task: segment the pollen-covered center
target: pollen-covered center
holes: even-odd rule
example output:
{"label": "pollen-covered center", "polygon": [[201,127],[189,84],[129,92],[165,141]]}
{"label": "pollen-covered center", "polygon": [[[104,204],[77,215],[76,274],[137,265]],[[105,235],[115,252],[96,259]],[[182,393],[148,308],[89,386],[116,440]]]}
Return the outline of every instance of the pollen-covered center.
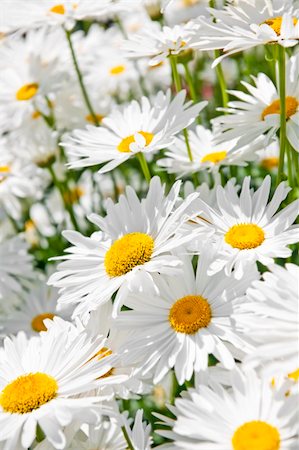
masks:
{"label": "pollen-covered center", "polygon": [[93,116],[91,114],[87,114],[85,117],[85,120],[93,124],[96,124],[95,118],[96,118],[99,123],[101,123],[104,117],[104,115],[99,114],[95,114],[95,117]]}
{"label": "pollen-covered center", "polygon": [[16,99],[19,101],[25,101],[29,100],[36,95],[39,85],[36,83],[30,83],[22,86],[16,93]]}
{"label": "pollen-covered center", "polygon": [[201,161],[202,163],[209,162],[216,164],[220,162],[226,158],[227,152],[225,151],[218,151],[220,152],[215,152],[209,153],[204,156]]}
{"label": "pollen-covered center", "polygon": [[299,368],[294,371],[288,374],[288,378],[289,378],[295,381],[296,382],[298,382],[299,380]]}
{"label": "pollen-covered center", "polygon": [[53,320],[53,319],[55,315],[52,313],[44,313],[36,316],[32,319],[31,324],[32,329],[36,332],[46,331],[47,329],[44,323],[44,320],[47,319]]}
{"label": "pollen-covered center", "polygon": [[152,237],[147,234],[138,232],[130,233],[120,238],[114,242],[106,253],[104,263],[107,274],[111,277],[121,276],[131,271],[135,267],[144,264],[150,260],[154,249],[154,241]]}
{"label": "pollen-covered center", "polygon": [[5,412],[17,414],[25,414],[39,408],[44,404],[50,401],[56,397],[58,390],[58,385],[55,379],[51,376],[44,373],[36,372],[38,373],[30,373],[19,377],[7,385],[0,394],[0,404]]}
{"label": "pollen-covered center", "polygon": [[[118,151],[128,153],[126,152],[130,152],[130,146],[134,141],[135,143],[135,139],[134,135],[130,135],[122,140],[117,147]],[[142,131],[138,131],[139,135],[140,133],[144,138],[146,142],[146,146],[148,146],[151,142],[154,136],[154,134],[147,132]]]}
{"label": "pollen-covered center", "polygon": [[241,224],[235,225],[230,228],[225,235],[225,242],[235,248],[242,250],[255,248],[261,245],[265,239],[264,231],[260,227],[255,224],[247,223],[249,224]]}
{"label": "pollen-covered center", "polygon": [[279,158],[277,157],[268,157],[261,160],[261,166],[266,169],[272,169],[278,167],[279,162]]}
{"label": "pollen-covered center", "polygon": [[232,440],[233,450],[278,450],[280,447],[280,436],[279,432],[276,428],[265,422],[261,421],[252,421],[244,424],[237,429],[234,434]]}
{"label": "pollen-covered center", "polygon": [[188,334],[195,334],[199,329],[207,327],[211,321],[212,314],[210,306],[206,299],[199,295],[189,295],[184,297],[177,300],[173,305],[170,310],[168,318],[170,323],[171,327],[177,332]]}
{"label": "pollen-covered center", "polygon": [[123,65],[119,65],[112,67],[109,71],[110,75],[114,75],[112,76],[118,75],[122,73],[126,70],[126,67]]}
{"label": "pollen-covered center", "polygon": [[64,15],[65,13],[65,8],[63,4],[58,4],[54,6],[50,9],[50,12],[57,14]]}
{"label": "pollen-covered center", "polygon": [[[273,29],[277,36],[280,36],[281,31],[282,19],[284,19],[281,16],[270,18],[266,20],[261,24],[265,24],[269,26]],[[293,24],[296,25],[298,21],[299,20],[295,17],[293,17]]]}
{"label": "pollen-covered center", "polygon": [[[290,96],[286,96],[286,118],[288,119],[296,113],[298,108],[299,104],[298,100],[294,97]],[[264,109],[261,115],[262,120],[265,120],[265,117],[272,114],[280,114],[280,100],[278,99],[276,100],[275,100],[269,105]]]}

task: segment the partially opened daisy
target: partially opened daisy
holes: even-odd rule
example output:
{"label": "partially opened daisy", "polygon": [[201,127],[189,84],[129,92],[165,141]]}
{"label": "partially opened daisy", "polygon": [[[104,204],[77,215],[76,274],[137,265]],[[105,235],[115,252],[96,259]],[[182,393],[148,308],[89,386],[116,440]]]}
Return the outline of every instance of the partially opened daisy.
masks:
{"label": "partially opened daisy", "polygon": [[132,187],[126,187],[126,196],[122,195],[118,203],[107,202],[107,217],[102,217],[94,214],[90,216],[90,220],[103,231],[84,238],[80,233],[72,231],[66,231],[62,234],[74,245],[67,250],[67,255],[58,258],[66,260],[58,265],[58,271],[50,277],[49,283],[60,288],[60,296],[58,301],[61,305],[73,303],[78,304],[74,313],[88,318],[89,312],[110,298],[118,290],[114,305],[115,311],[122,305],[129,288],[143,289],[147,284],[152,282],[151,273],[177,274],[180,269],[181,263],[180,259],[169,252],[173,250],[194,237],[194,233],[180,233],[183,224],[189,219],[196,216],[196,212],[193,206],[198,194],[194,193],[187,197],[179,207],[175,207],[179,194],[180,182],[175,183],[168,195],[165,197],[165,186],[161,185],[159,178],[155,177],[151,181],[147,197],[140,201]]}
{"label": "partially opened daisy", "polygon": [[[250,94],[239,91],[228,91],[237,98],[237,101],[232,101],[228,103],[228,108],[223,110],[230,114],[218,117],[212,121],[219,127],[222,133],[219,137],[219,140],[239,138],[238,146],[249,144],[262,134],[266,134],[268,142],[273,138],[280,127],[280,99],[276,87],[267,75],[261,73],[256,77],[252,77],[256,86],[253,86],[246,82],[241,82]],[[287,138],[294,148],[299,152],[299,127],[298,123],[299,115],[299,54],[291,57],[287,63],[286,92],[286,130]]]}
{"label": "partially opened daisy", "polygon": [[298,301],[299,289],[298,285],[299,269],[296,265],[287,263],[285,267],[274,265],[270,267],[271,271],[263,274],[263,280],[254,282],[253,287],[248,290],[248,297],[250,301],[240,307],[244,314],[244,328],[253,338],[257,344],[254,353],[247,356],[247,364],[254,367],[258,367],[270,376],[281,375],[295,381],[299,381],[299,360],[298,337],[299,328],[298,319]]}
{"label": "partially opened daisy", "polygon": [[99,360],[92,358],[102,339],[92,342],[83,332],[71,341],[65,332],[58,333],[54,327],[39,337],[32,337],[29,341],[24,334],[20,333],[13,340],[6,338],[4,342],[4,351],[1,355],[0,366],[1,377],[0,384],[0,440],[5,442],[5,450],[27,449],[34,441],[38,425],[52,445],[57,449],[63,449],[66,443],[63,428],[74,421],[78,421],[82,423],[95,423],[101,413],[107,414],[106,410],[101,410],[94,403],[99,399],[86,397],[77,398],[78,394],[82,394],[94,386],[96,377],[107,372],[111,366],[114,356]]}
{"label": "partially opened daisy", "polygon": [[160,91],[152,101],[145,97],[142,98],[140,103],[134,100],[122,110],[115,109],[109,116],[104,118],[100,127],[87,126],[85,130],[75,130],[70,137],[62,143],[67,150],[70,158],[69,167],[78,168],[96,165],[108,162],[98,172],[103,173],[113,169],[138,153],[152,153],[167,147],[172,143],[176,134],[191,124],[207,102],[202,102],[192,105],[185,103],[186,91],[181,91],[172,101],[169,89],[165,95]]}
{"label": "partially opened daisy", "polygon": [[287,246],[298,241],[298,225],[292,225],[298,215],[299,199],[293,202],[277,213],[278,209],[290,190],[283,181],[276,189],[270,202],[268,203],[271,184],[271,179],[268,175],[263,181],[260,187],[254,192],[250,188],[250,177],[245,178],[239,196],[236,189],[231,183],[226,190],[222,186],[217,186],[217,208],[212,208],[198,198],[199,207],[204,211],[197,220],[200,225],[206,228],[212,228],[215,232],[213,238],[219,246],[219,255],[211,264],[209,273],[214,273],[224,269],[227,274],[233,273],[234,277],[241,278],[248,267],[255,262],[259,261],[266,266],[273,263],[275,258],[279,257],[286,258],[292,254],[291,249]]}
{"label": "partially opened daisy", "polygon": [[270,43],[276,43],[285,47],[291,47],[297,45],[299,38],[299,33],[298,12],[293,5],[293,0],[240,0],[237,6],[229,5],[219,10],[210,8],[211,17],[209,21],[206,17],[197,19],[199,27],[193,40],[193,46],[198,49],[203,50],[212,50],[219,49],[223,50],[223,55],[216,59],[213,63],[213,67],[225,57],[240,51],[246,50],[259,45],[264,45]]}
{"label": "partially opened daisy", "polygon": [[185,140],[181,137],[176,138],[174,142],[165,153],[165,157],[158,161],[158,164],[166,169],[168,173],[175,173],[179,176],[184,176],[196,173],[201,170],[208,170],[214,172],[218,171],[221,166],[227,166],[236,165],[241,166],[246,165],[246,162],[256,159],[256,152],[262,148],[263,137],[250,144],[235,150],[237,139],[220,143],[216,142],[215,135],[216,134],[200,125],[197,125],[195,132],[189,130],[189,142],[193,158],[191,162],[186,151],[186,145]]}
{"label": "partially opened daisy", "polygon": [[162,448],[181,450],[296,450],[298,441],[298,433],[297,406],[298,396],[293,396],[286,397],[275,392],[272,388],[268,378],[261,378],[253,371],[245,371],[236,368],[228,374],[230,379],[231,388],[227,389],[220,383],[211,381],[209,387],[203,384],[182,394],[182,398],[176,399],[175,406],[169,406],[170,411],[175,415],[175,419],[154,414],[165,421],[161,424],[170,426],[172,430],[159,430],[159,434],[174,440],[169,445]]}
{"label": "partially opened daisy", "polygon": [[131,309],[127,311],[121,311],[116,323],[124,329],[131,330],[133,339],[128,343],[128,348],[134,351],[142,360],[143,373],[153,371],[153,382],[158,383],[173,366],[179,385],[191,379],[194,371],[205,370],[208,365],[208,357],[211,353],[229,369],[235,366],[233,347],[249,351],[250,345],[245,334],[241,334],[238,325],[238,317],[235,313],[239,303],[245,301],[244,295],[251,282],[258,278],[258,272],[254,267],[239,281],[220,273],[208,277],[207,271],[211,263],[217,256],[215,248],[210,245],[203,248],[199,258],[195,276],[192,264],[192,258],[186,257],[183,261],[183,271],[180,275],[166,277],[161,275],[155,275],[156,293],[149,290],[142,293],[131,294],[125,301],[125,305]]}

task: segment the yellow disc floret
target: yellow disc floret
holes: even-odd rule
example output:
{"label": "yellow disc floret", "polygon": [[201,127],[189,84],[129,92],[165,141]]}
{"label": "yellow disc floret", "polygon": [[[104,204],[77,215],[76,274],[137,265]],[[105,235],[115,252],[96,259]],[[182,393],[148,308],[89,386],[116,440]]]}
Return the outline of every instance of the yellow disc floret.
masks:
{"label": "yellow disc floret", "polygon": [[112,67],[109,71],[110,75],[114,75],[112,76],[118,75],[122,73],[126,70],[126,67],[123,65],[119,65]]}
{"label": "yellow disc floret", "polygon": [[58,390],[58,385],[55,379],[47,374],[38,372],[36,373],[30,373],[19,377],[7,385],[0,394],[0,404],[5,412],[17,414],[25,414],[39,408],[44,404],[50,401],[56,397]]}
{"label": "yellow disc floret", "polygon": [[32,329],[37,332],[46,331],[47,329],[44,323],[44,320],[47,319],[53,320],[53,319],[55,315],[52,313],[44,313],[36,316],[32,319],[31,324]]}
{"label": "yellow disc floret", "polygon": [[249,223],[241,224],[235,225],[230,228],[225,235],[225,242],[235,248],[242,250],[255,248],[261,245],[265,239],[264,231],[260,227],[255,224]]}
{"label": "yellow disc floret", "polygon": [[[131,143],[135,142],[134,134],[122,139],[122,140],[117,147],[118,151],[128,153],[126,152],[130,152],[130,147]],[[152,133],[142,131],[138,131],[138,133],[142,135],[144,138],[146,142],[146,146],[150,144],[154,136]]]}
{"label": "yellow disc floret", "polygon": [[[298,108],[299,104],[298,100],[294,97],[290,96],[286,96],[286,118],[288,119],[296,113]],[[280,114],[280,100],[276,99],[269,105],[264,109],[261,115],[262,120],[265,120],[265,117],[272,114]]]}
{"label": "yellow disc floret", "polygon": [[[269,26],[273,29],[277,36],[280,36],[281,31],[282,21],[283,18],[281,16],[270,18],[266,20],[261,24],[265,24]],[[296,25],[298,21],[299,20],[295,17],[293,17],[293,24]]]}
{"label": "yellow disc floret", "polygon": [[207,154],[203,157],[201,161],[202,163],[209,162],[216,164],[220,162],[224,159],[226,158],[227,152],[225,151],[220,151],[218,152],[214,152]]}
{"label": "yellow disc floret", "polygon": [[280,447],[280,436],[279,432],[276,428],[269,424],[265,422],[261,421],[252,421],[244,424],[237,429],[233,436],[232,440],[233,450],[278,450]]}
{"label": "yellow disc floret", "polygon": [[131,271],[135,267],[144,264],[150,260],[154,249],[154,241],[152,237],[147,234],[138,232],[130,233],[120,238],[114,242],[106,253],[104,263],[107,274],[111,277],[121,276]]}
{"label": "yellow disc floret", "polygon": [[288,374],[288,378],[289,378],[295,381],[296,382],[298,382],[299,380],[299,368],[294,371]]}
{"label": "yellow disc floret", "polygon": [[16,93],[16,99],[19,101],[25,101],[29,100],[37,94],[38,88],[39,87],[37,83],[30,83],[21,87]]}
{"label": "yellow disc floret", "polygon": [[269,170],[273,169],[274,168],[278,167],[279,159],[278,157],[268,157],[261,160],[261,166],[266,169]]}
{"label": "yellow disc floret", "polygon": [[93,124],[96,124],[96,120],[100,123],[101,123],[104,117],[104,115],[99,114],[95,114],[95,117],[90,114],[88,114],[85,116],[85,120]]}
{"label": "yellow disc floret", "polygon": [[202,328],[204,328],[208,326],[211,320],[212,314],[210,306],[207,300],[199,295],[189,295],[184,297],[177,300],[173,305],[170,310],[168,318],[170,323],[171,327],[177,332],[188,334],[194,334]]}
{"label": "yellow disc floret", "polygon": [[50,12],[57,14],[64,15],[65,13],[65,8],[63,4],[58,4],[54,6],[50,9]]}

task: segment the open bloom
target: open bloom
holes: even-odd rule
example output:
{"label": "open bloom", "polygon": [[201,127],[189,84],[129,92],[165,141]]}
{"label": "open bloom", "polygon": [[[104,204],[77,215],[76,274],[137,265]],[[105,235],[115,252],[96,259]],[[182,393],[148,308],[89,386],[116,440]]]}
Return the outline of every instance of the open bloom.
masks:
{"label": "open bloom", "polygon": [[[246,82],[241,82],[250,94],[239,91],[228,91],[237,98],[237,101],[232,101],[228,103],[228,108],[223,110],[230,114],[218,117],[212,121],[217,125],[222,133],[219,137],[220,142],[221,140],[238,138],[238,147],[243,145],[250,144],[258,137],[265,132],[268,142],[273,138],[280,127],[280,98],[276,88],[271,79],[266,75],[261,73],[256,77],[252,77],[255,83],[255,87]],[[286,131],[287,137],[292,146],[299,152],[299,127],[298,123],[299,117],[299,53],[289,59],[287,64],[286,91]]]}
{"label": "open bloom", "polygon": [[130,294],[124,304],[131,309],[120,313],[115,324],[132,332],[132,340],[128,343],[127,348],[133,350],[142,360],[141,366],[144,374],[152,370],[154,374],[153,380],[155,384],[160,381],[173,366],[179,384],[183,384],[185,380],[190,380],[194,371],[205,370],[208,365],[208,357],[211,353],[229,369],[234,368],[234,348],[241,348],[248,351],[250,346],[245,334],[240,333],[238,325],[238,317],[235,313],[239,303],[246,302],[244,295],[251,282],[258,278],[258,272],[254,267],[239,281],[220,273],[210,276],[206,275],[210,264],[217,256],[214,248],[210,245],[202,249],[195,276],[191,259],[186,257],[183,261],[183,272],[175,277],[155,275],[156,293],[150,290],[140,293]]}
{"label": "open bloom", "polygon": [[139,152],[150,153],[155,152],[172,144],[175,135],[191,124],[207,102],[201,102],[191,106],[189,102],[185,104],[186,91],[181,91],[172,101],[169,89],[165,95],[160,91],[151,103],[148,98],[143,97],[140,103],[134,100],[122,110],[116,110],[102,120],[102,127],[87,126],[85,130],[75,130],[71,136],[62,144],[67,150],[71,160],[68,164],[70,168],[78,168],[110,162],[100,169],[100,173],[110,171]]}
{"label": "open bloom", "polygon": [[294,8],[292,0],[250,0],[252,1],[241,0],[237,6],[229,5],[220,10],[210,8],[211,17],[209,21],[206,17],[197,19],[199,27],[193,39],[193,46],[198,49],[203,50],[209,50],[222,49],[224,53],[213,62],[213,67],[225,57],[237,52],[246,50],[259,45],[264,45],[270,43],[277,43],[285,47],[295,46],[298,42],[299,38],[299,34],[298,11]]}
{"label": "open bloom", "polygon": [[[0,386],[0,440],[5,442],[5,450],[26,449],[30,447],[35,438],[37,425],[41,428],[49,442],[57,449],[63,449],[67,443],[62,429],[73,421],[84,423],[95,423],[101,411],[95,404],[97,398],[77,398],[76,396],[89,390],[95,383],[95,379],[104,374],[110,369],[115,357],[110,356],[101,360],[96,360],[93,356],[100,343],[99,339],[93,342],[83,333],[71,340],[65,332],[58,332],[54,327],[46,333],[28,340],[22,332],[13,340],[6,338],[4,342],[4,350],[1,355],[0,366],[1,375]],[[104,415],[109,410],[103,410]]]}
{"label": "open bloom", "polygon": [[259,261],[266,266],[274,263],[274,258],[281,257],[285,258],[291,255],[291,250],[287,246],[298,241],[298,226],[292,225],[298,213],[299,199],[293,202],[276,214],[276,212],[290,190],[283,182],[278,186],[269,204],[267,204],[271,185],[271,179],[268,175],[255,193],[250,190],[250,177],[245,177],[239,197],[235,188],[231,183],[226,191],[222,186],[217,186],[217,208],[212,208],[198,198],[199,207],[205,212],[197,220],[202,227],[212,228],[215,232],[212,237],[219,246],[219,255],[212,263],[210,267],[210,273],[218,272],[224,268],[227,274],[232,274],[237,278],[241,278],[250,264]]}
{"label": "open bloom", "polygon": [[114,303],[114,313],[123,303],[129,289],[144,289],[147,284],[152,282],[151,273],[177,274],[180,269],[181,263],[180,259],[169,252],[194,238],[194,233],[180,233],[183,224],[189,219],[196,216],[196,212],[193,208],[194,202],[198,195],[194,193],[187,197],[179,207],[175,207],[179,194],[180,182],[175,183],[168,195],[164,195],[165,186],[161,185],[159,178],[155,177],[151,181],[147,197],[140,201],[132,187],[127,187],[125,196],[121,196],[118,203],[107,202],[107,216],[103,217],[93,214],[89,219],[103,231],[84,238],[79,232],[67,231],[62,234],[74,245],[67,250],[68,254],[58,258],[66,260],[58,265],[58,271],[50,277],[49,283],[60,288],[60,296],[58,301],[60,304],[79,303],[75,310],[75,314],[88,317],[90,311],[96,309],[98,305],[106,301],[118,290]]}
{"label": "open bloom", "polygon": [[244,371],[236,368],[228,374],[231,387],[227,389],[219,382],[210,382],[210,386],[201,384],[195,389],[190,389],[175,401],[175,406],[169,406],[170,411],[175,415],[175,419],[156,414],[154,415],[165,420],[163,424],[172,427],[171,431],[159,430],[159,434],[175,441],[162,448],[174,450],[262,450],[295,450],[298,434],[298,426],[296,402],[298,401],[298,396],[293,396],[286,397],[274,391],[268,378],[261,378],[253,371]]}

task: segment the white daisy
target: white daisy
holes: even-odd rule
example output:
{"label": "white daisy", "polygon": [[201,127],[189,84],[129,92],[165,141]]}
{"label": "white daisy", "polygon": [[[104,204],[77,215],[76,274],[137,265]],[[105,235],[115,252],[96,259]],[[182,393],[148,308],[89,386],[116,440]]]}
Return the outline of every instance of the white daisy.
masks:
{"label": "white daisy", "polygon": [[138,409],[135,415],[133,427],[131,424],[131,420],[128,418],[126,413],[122,414],[119,419],[120,425],[125,428],[128,437],[131,443],[132,448],[138,450],[151,450],[152,438],[150,434],[151,432],[151,426],[146,423],[142,421],[143,415],[143,409]]}
{"label": "white daisy", "polygon": [[182,394],[182,398],[176,399],[175,406],[169,406],[170,411],[175,415],[175,419],[154,414],[165,421],[161,424],[171,426],[171,431],[159,430],[159,434],[175,441],[162,448],[184,450],[296,450],[298,441],[297,397],[278,395],[272,388],[268,378],[259,378],[254,371],[242,371],[237,368],[229,373],[231,388],[227,389],[220,383],[211,381],[209,387],[203,384]]}
{"label": "white daisy", "polygon": [[27,285],[29,281],[33,278],[32,257],[28,252],[28,246],[24,239],[23,235],[20,234],[12,237],[1,236],[0,247],[0,299],[7,298],[11,295],[22,291],[22,287]]}
{"label": "white daisy", "polygon": [[198,206],[203,212],[197,220],[204,228],[212,228],[215,232],[213,238],[219,246],[219,256],[210,266],[210,273],[218,272],[224,268],[227,274],[232,274],[237,278],[241,278],[248,267],[257,261],[266,266],[273,263],[276,257],[288,258],[292,253],[288,246],[298,240],[298,226],[292,225],[298,213],[299,199],[293,202],[275,215],[281,203],[286,197],[290,190],[283,181],[276,189],[271,201],[267,204],[271,185],[271,177],[267,176],[259,188],[254,192],[250,190],[250,177],[245,177],[240,195],[237,194],[237,189],[230,185],[226,191],[222,186],[217,186],[217,208],[212,208],[200,199],[197,200]]}
{"label": "white daisy", "polygon": [[174,143],[165,152],[165,157],[158,161],[158,164],[166,169],[168,173],[175,173],[179,176],[186,176],[199,171],[204,171],[208,170],[214,172],[219,170],[220,166],[238,165],[239,166],[246,165],[246,161],[250,161],[256,158],[256,152],[262,148],[263,138],[256,140],[253,144],[247,145],[234,151],[237,140],[227,141],[220,144],[215,142],[215,136],[213,132],[199,125],[197,125],[195,132],[189,131],[188,136],[193,158],[191,162],[186,151],[186,144],[184,138],[180,137],[175,139]]}
{"label": "white daisy", "polygon": [[280,150],[279,145],[279,141],[278,139],[274,139],[267,147],[257,153],[258,155],[258,159],[260,166],[264,169],[269,171],[276,170],[277,170],[279,163],[279,152]]}
{"label": "white daisy", "polygon": [[241,334],[238,327],[238,318],[235,314],[236,309],[251,282],[259,277],[256,269],[249,270],[242,280],[237,282],[234,278],[228,277],[221,273],[208,277],[207,271],[211,263],[217,256],[215,249],[210,245],[203,248],[197,265],[196,276],[194,272],[191,258],[184,258],[183,263],[183,272],[175,277],[155,276],[156,293],[151,290],[129,295],[124,304],[132,310],[120,312],[116,323],[132,332],[132,339],[127,348],[139,353],[143,358],[143,373],[153,370],[154,374],[153,381],[157,384],[173,366],[179,384],[183,384],[185,380],[190,380],[194,371],[207,369],[209,354],[213,354],[226,368],[231,369],[235,364],[232,351],[228,347],[228,343],[235,347],[248,351],[250,347],[245,334]]}
{"label": "white daisy", "polygon": [[253,354],[249,355],[247,359],[249,365],[256,367],[258,366],[269,375],[284,375],[296,381],[299,379],[299,367],[298,334],[299,330],[298,317],[298,298],[299,290],[298,286],[299,268],[293,264],[286,264],[286,268],[276,265],[271,266],[271,272],[267,272],[263,274],[263,281],[256,281],[248,291],[248,298],[252,301],[240,307],[246,315],[244,323],[244,327],[247,333],[251,335],[258,345]]}
{"label": "white daisy", "polygon": [[1,376],[0,385],[1,392],[0,401],[0,440],[5,442],[5,450],[27,449],[35,439],[37,424],[41,429],[46,437],[56,449],[64,449],[66,441],[62,428],[74,421],[78,421],[82,423],[95,423],[101,413],[107,414],[107,412],[94,405],[96,398],[75,398],[80,394],[89,390],[95,385],[95,379],[101,374],[105,374],[111,367],[115,358],[111,356],[99,361],[92,357],[101,344],[100,340],[92,342],[83,333],[70,341],[68,335],[62,332],[58,333],[56,328],[52,328],[46,333],[28,340],[22,332],[13,340],[6,338],[4,342],[4,351],[1,356],[0,365]]}
{"label": "white daisy", "polygon": [[[253,86],[246,82],[242,82],[243,86],[248,90],[249,94],[239,91],[227,91],[239,99],[228,103],[228,108],[223,110],[228,112],[229,114],[225,116],[220,116],[213,120],[213,123],[217,125],[223,133],[220,137],[221,140],[239,138],[238,146],[248,144],[262,134],[265,133],[269,142],[280,127],[280,103],[279,94],[274,84],[267,75],[261,73],[256,77],[252,77],[256,86]],[[299,115],[299,54],[292,56],[287,63],[286,92],[286,116],[287,120],[286,129],[287,138],[294,148],[299,152],[299,127],[298,123]]]}
{"label": "white daisy", "polygon": [[107,214],[106,218],[93,214],[89,219],[103,231],[94,233],[89,239],[74,231],[67,231],[62,234],[74,245],[66,251],[70,254],[58,258],[66,260],[58,265],[58,272],[50,276],[49,283],[60,288],[59,304],[80,303],[75,310],[75,314],[88,317],[88,313],[110,298],[112,294],[118,291],[115,301],[115,312],[122,304],[129,289],[145,286],[152,281],[151,274],[157,272],[168,274],[176,274],[180,269],[181,261],[175,256],[170,254],[171,251],[194,237],[193,233],[183,236],[178,234],[183,224],[197,214],[193,210],[194,200],[198,194],[192,194],[176,209],[175,205],[179,194],[180,182],[175,183],[168,195],[164,195],[165,186],[161,186],[160,178],[156,177],[151,181],[147,197],[140,201],[132,188],[126,187],[126,196],[121,195],[119,203],[107,202]]}
{"label": "white daisy", "polygon": [[190,102],[185,104],[186,91],[181,91],[172,101],[169,89],[165,95],[160,91],[151,103],[148,98],[143,97],[140,104],[134,100],[122,110],[116,110],[102,120],[102,127],[87,126],[85,130],[75,130],[71,136],[62,143],[71,159],[67,166],[74,168],[79,168],[109,162],[98,171],[102,173],[110,171],[136,154],[140,152],[150,153],[168,147],[173,141],[174,135],[190,125],[208,102],[201,102],[190,106]]}
{"label": "white daisy", "polygon": [[222,49],[224,54],[218,58],[213,63],[213,67],[225,57],[240,51],[246,50],[259,45],[264,45],[270,43],[277,43],[285,47],[290,47],[294,46],[298,43],[299,35],[298,10],[294,9],[292,0],[241,0],[237,6],[229,5],[219,10],[210,8],[211,18],[204,17],[196,19],[199,27],[193,40],[193,46],[198,49],[203,50],[209,50]]}

